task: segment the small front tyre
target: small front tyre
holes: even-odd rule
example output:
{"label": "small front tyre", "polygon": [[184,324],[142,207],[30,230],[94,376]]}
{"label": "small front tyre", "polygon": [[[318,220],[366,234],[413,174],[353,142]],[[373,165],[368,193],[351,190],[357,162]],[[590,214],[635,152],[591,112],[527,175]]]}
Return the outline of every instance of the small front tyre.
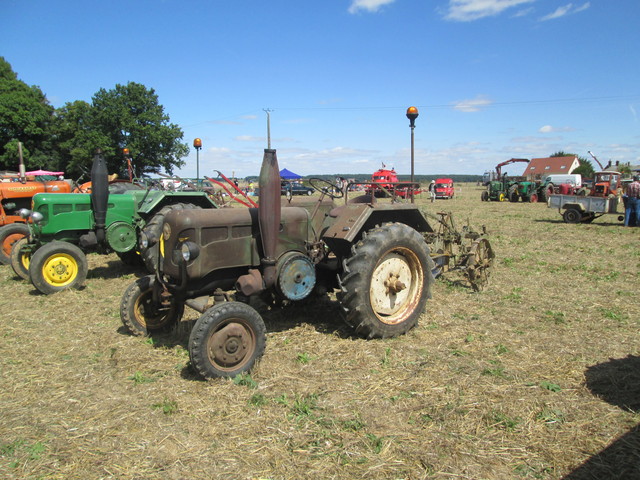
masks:
{"label": "small front tyre", "polygon": [[184,305],[168,299],[168,305],[154,304],[152,286],[153,276],[146,276],[138,279],[126,289],[121,300],[120,309],[121,320],[126,329],[132,334],[138,336],[144,336],[169,330],[182,318],[184,311]]}
{"label": "small front tyre", "polygon": [[88,268],[86,256],[80,248],[73,244],[61,241],[55,241],[44,245],[33,253],[29,266],[29,273],[32,284],[41,292],[48,295],[69,288],[81,288],[87,276]]}
{"label": "small front tyre", "polygon": [[258,359],[263,355],[266,344],[265,324],[257,311],[245,303],[235,302],[226,302],[215,305],[206,311],[197,321],[192,330],[189,341],[189,352],[191,364],[200,375],[205,378],[232,377],[250,370]]}
{"label": "small front tyre", "polygon": [[12,269],[16,275],[25,280],[29,280],[29,266],[31,259],[31,251],[22,251],[23,246],[28,245],[28,238],[25,237],[17,241],[12,248],[10,257]]}

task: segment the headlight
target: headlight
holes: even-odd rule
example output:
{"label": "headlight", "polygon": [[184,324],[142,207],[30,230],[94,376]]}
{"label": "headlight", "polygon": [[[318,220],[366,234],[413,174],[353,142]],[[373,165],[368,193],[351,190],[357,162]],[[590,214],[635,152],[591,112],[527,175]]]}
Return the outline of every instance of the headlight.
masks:
{"label": "headlight", "polygon": [[149,244],[149,239],[147,235],[143,232],[140,232],[139,239],[139,247],[143,250],[148,248]]}
{"label": "headlight", "polygon": [[33,222],[33,223],[38,224],[42,222],[44,218],[43,214],[39,212],[34,212],[31,214],[31,218]]}
{"label": "headlight", "polygon": [[31,210],[25,208],[21,208],[23,209],[20,209],[18,213],[19,213],[20,217],[24,219],[28,219],[31,213]]}
{"label": "headlight", "polygon": [[194,260],[198,257],[199,253],[199,246],[193,242],[187,241],[181,244],[180,251],[183,259],[187,262]]}

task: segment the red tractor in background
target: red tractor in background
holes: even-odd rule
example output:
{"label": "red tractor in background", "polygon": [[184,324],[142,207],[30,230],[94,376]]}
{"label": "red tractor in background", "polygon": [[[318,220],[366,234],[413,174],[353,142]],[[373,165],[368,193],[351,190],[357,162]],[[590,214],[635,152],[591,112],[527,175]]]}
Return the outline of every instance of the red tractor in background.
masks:
{"label": "red tractor in background", "polygon": [[394,169],[387,169],[383,164],[382,168],[373,173],[371,180],[372,183],[377,184],[372,186],[365,186],[365,190],[369,195],[373,194],[377,197],[382,197],[396,195],[402,198],[407,198],[411,196],[411,188],[413,188],[413,194],[415,195],[421,193],[414,183],[413,185],[409,182],[400,182]]}

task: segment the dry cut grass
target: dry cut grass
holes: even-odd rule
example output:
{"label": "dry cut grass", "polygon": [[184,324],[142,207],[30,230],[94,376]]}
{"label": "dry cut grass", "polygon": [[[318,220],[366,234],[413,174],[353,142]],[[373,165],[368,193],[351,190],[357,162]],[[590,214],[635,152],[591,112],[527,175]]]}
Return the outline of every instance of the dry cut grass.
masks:
{"label": "dry cut grass", "polygon": [[10,479],[344,479],[539,479],[640,478],[640,377],[639,328],[640,229],[624,229],[614,217],[604,217],[589,225],[564,225],[559,214],[541,204],[481,203],[479,187],[464,184],[454,200],[425,203],[426,210],[453,210],[459,223],[487,224],[497,259],[488,290],[477,294],[459,284],[455,276],[437,280],[419,327],[399,339],[367,341],[355,337],[342,321],[335,300],[263,312],[268,330],[267,352],[251,374],[231,380],[202,381],[190,370],[186,346],[194,312],[172,334],[147,340],[130,336],[120,327],[119,304],[123,291],[141,272],[121,265],[116,256],[90,256],[90,273],[85,289],[44,296],[3,266],[0,271],[2,322],[0,349],[0,477]]}

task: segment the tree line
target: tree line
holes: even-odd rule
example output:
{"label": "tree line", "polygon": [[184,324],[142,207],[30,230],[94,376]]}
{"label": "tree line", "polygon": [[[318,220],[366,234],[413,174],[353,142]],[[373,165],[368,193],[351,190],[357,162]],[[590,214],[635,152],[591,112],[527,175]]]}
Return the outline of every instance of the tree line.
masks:
{"label": "tree line", "polygon": [[109,90],[101,88],[93,96],[90,103],[80,100],[69,102],[59,108],[53,108],[39,87],[22,82],[5,59],[0,56],[0,170],[17,171],[19,163],[18,143],[22,143],[22,154],[27,170],[41,168],[47,170],[64,171],[69,178],[78,178],[90,170],[93,157],[97,148],[101,150],[107,162],[108,170],[123,175],[127,170],[127,154],[133,158],[132,166],[135,177],[159,173],[163,170],[170,174],[185,163],[182,158],[189,154],[189,146],[182,142],[183,132],[180,127],[172,123],[162,107],[154,90],[134,82],[116,86]]}

